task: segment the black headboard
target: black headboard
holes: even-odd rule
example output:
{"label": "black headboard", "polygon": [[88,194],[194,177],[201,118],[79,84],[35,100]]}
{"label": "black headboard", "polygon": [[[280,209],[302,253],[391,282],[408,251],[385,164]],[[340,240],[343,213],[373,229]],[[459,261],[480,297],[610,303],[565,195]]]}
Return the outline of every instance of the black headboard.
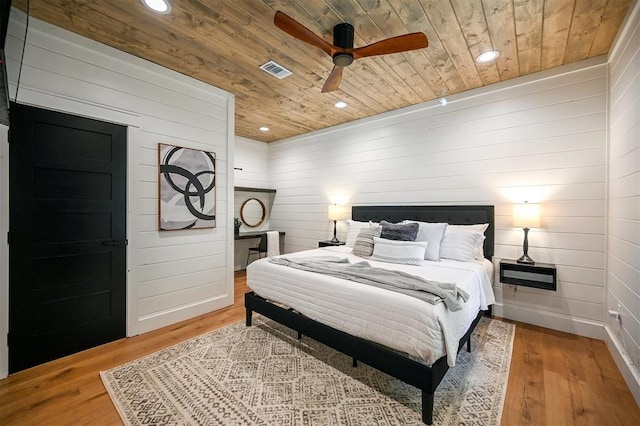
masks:
{"label": "black headboard", "polygon": [[383,220],[394,223],[404,220],[413,220],[425,222],[442,222],[459,225],[477,224],[488,223],[489,225],[485,232],[484,255],[490,261],[494,253],[494,237],[495,231],[494,206],[484,205],[436,205],[430,206],[352,206],[352,219],[356,221],[370,221],[379,222]]}

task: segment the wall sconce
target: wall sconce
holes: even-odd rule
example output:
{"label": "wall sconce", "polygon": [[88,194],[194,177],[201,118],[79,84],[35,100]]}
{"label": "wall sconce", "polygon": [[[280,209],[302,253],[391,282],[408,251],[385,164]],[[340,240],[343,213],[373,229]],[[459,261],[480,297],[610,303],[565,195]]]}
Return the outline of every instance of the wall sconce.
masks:
{"label": "wall sconce", "polygon": [[522,227],[524,231],[523,254],[517,261],[517,263],[530,264],[535,264],[535,262],[532,258],[528,256],[528,232],[530,228],[535,228],[540,227],[540,204],[529,203],[525,201],[525,203],[514,205],[513,216],[513,225],[516,227]]}
{"label": "wall sconce", "polygon": [[345,220],[345,211],[344,207],[336,204],[331,204],[333,205],[329,205],[328,212],[328,219],[333,221],[334,227],[333,233],[333,237],[331,241],[333,243],[338,243],[339,241],[336,235],[336,227],[337,221]]}

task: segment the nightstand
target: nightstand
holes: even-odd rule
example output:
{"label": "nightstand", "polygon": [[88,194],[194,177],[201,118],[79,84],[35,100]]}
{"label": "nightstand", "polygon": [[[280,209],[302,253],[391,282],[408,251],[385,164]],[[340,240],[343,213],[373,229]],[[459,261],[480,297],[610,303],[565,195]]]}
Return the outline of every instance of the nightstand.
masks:
{"label": "nightstand", "polygon": [[318,243],[318,247],[337,246],[345,245],[345,241],[333,242],[329,240],[324,240],[326,241],[319,241]]}
{"label": "nightstand", "polygon": [[500,261],[500,283],[512,284],[537,288],[556,291],[557,284],[556,273],[556,268],[554,264],[539,263],[529,264],[518,263],[514,260],[504,259]]}

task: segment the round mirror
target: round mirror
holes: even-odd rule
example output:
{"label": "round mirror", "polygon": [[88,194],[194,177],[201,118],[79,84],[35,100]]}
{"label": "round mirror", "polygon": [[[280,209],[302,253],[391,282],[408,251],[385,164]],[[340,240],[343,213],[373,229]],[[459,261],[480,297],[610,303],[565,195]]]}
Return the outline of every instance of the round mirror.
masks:
{"label": "round mirror", "polygon": [[256,227],[262,224],[265,218],[265,206],[261,200],[254,198],[250,198],[245,201],[242,205],[240,211],[241,219],[244,224],[248,227]]}

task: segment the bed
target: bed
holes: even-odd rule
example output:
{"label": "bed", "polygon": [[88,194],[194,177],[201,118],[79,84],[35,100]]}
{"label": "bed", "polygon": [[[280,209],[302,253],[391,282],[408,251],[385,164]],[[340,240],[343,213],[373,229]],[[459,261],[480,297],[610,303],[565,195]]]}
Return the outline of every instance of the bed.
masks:
{"label": "bed", "polygon": [[[304,334],[352,357],[354,367],[359,360],[422,390],[422,422],[432,425],[434,393],[449,367],[454,365],[456,353],[466,345],[470,352],[470,336],[482,315],[487,312],[494,301],[490,282],[493,276],[491,260],[494,246],[494,206],[474,206],[353,206],[352,221],[361,223],[386,221],[392,223],[411,221],[457,225],[487,224],[480,256],[482,260],[471,262],[458,262],[445,259],[440,262],[426,262],[420,266],[387,264],[370,261],[373,266],[404,271],[410,274],[434,274],[434,278],[455,276],[460,278],[459,286],[468,292],[469,299],[461,311],[451,312],[440,303],[426,309],[424,302],[408,296],[377,288],[362,290],[362,284],[349,283],[344,280],[274,264],[265,259],[253,263],[247,270],[247,285],[253,290],[245,294],[246,324],[250,327],[253,311],[259,313],[297,331],[299,339]],[[350,253],[352,248],[328,247],[286,255],[292,258],[334,255],[356,261],[358,257]]]}

